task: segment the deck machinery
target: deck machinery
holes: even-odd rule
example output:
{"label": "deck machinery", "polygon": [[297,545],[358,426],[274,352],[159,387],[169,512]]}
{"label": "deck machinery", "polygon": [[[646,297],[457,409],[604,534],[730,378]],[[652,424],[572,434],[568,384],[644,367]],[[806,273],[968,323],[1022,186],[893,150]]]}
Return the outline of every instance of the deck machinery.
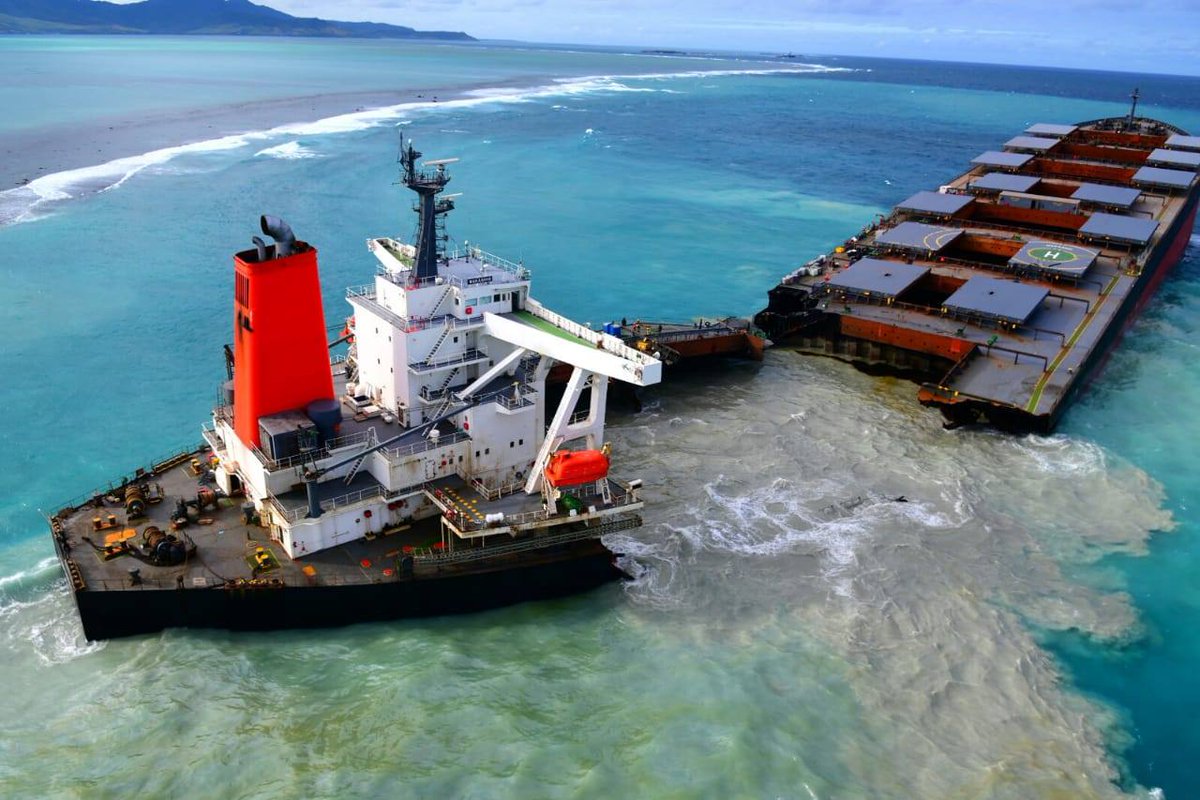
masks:
{"label": "deck machinery", "polygon": [[1197,204],[1200,139],[1160,121],[1136,116],[1136,92],[1130,114],[1071,125],[1038,123],[1005,143],[1002,150],[981,153],[967,172],[935,191],[917,192],[843,244],[785,276],[769,294],[769,304],[754,320],[774,340],[811,353],[833,356],[875,371],[903,373],[920,380],[919,401],[940,408],[951,424],[980,423],[1008,429],[1048,431],[1056,425],[1072,396],[1095,374],[1122,333],[1183,254],[1193,229]]}
{"label": "deck machinery", "polygon": [[[261,629],[322,626],[478,609],[586,589],[620,575],[600,536],[641,525],[641,481],[621,481],[608,474],[610,451],[604,437],[606,394],[610,379],[645,387],[660,381],[661,362],[609,334],[592,331],[545,308],[530,296],[530,270],[473,246],[449,252],[442,222],[454,199],[440,196],[449,180],[445,161],[420,163],[411,142],[403,152],[404,183],[419,195],[417,233],[412,244],[381,237],[367,242],[379,265],[373,284],[349,289],[348,355],[330,358],[317,271],[316,249],[294,238],[286,223],[264,216],[262,230],[275,239],[235,255],[234,343],[226,349],[229,378],[199,448],[150,465],[60,510],[51,519],[56,546],[90,640],[141,633],[177,626]],[[566,391],[555,409],[547,409],[545,378],[554,364],[571,365]]]}

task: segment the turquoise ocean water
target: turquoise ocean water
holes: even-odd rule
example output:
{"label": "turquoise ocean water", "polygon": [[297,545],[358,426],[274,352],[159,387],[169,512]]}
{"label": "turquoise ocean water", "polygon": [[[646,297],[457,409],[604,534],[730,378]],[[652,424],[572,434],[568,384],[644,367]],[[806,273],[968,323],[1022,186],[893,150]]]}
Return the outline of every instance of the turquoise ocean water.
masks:
{"label": "turquoise ocean water", "polygon": [[0,40],[4,136],[155,115],[176,120],[198,109],[311,95],[408,89],[479,90],[464,98],[319,120],[47,178],[0,195],[0,325],[0,448],[0,794],[6,797],[689,796],[864,798],[1195,797],[1200,781],[1198,588],[1200,499],[1196,497],[1200,246],[1198,239],[1091,391],[1050,438],[946,430],[913,400],[915,386],[777,350],[760,365],[731,364],[648,392],[646,411],[615,418],[611,428],[622,473],[644,478],[652,505],[644,528],[611,540],[637,579],[580,597],[467,617],[268,636],[186,631],[92,645],[83,640],[39,512],[194,438],[214,398],[230,321],[231,253],[247,245],[260,213],[277,213],[319,249],[329,322],[348,312],[342,289],[371,279],[367,236],[412,233],[411,202],[395,184],[398,127],[430,157],[458,156],[451,191],[463,191],[449,233],[531,266],[540,300],[582,321],[753,313],[779,275],[843,239],[911,192],[936,185],[1032,122],[1068,122],[1124,112],[1123,95],[1140,84],[1145,113],[1200,132],[1200,79],[813,57],[814,66],[743,59],[669,59],[609,52],[357,42],[28,38]]}

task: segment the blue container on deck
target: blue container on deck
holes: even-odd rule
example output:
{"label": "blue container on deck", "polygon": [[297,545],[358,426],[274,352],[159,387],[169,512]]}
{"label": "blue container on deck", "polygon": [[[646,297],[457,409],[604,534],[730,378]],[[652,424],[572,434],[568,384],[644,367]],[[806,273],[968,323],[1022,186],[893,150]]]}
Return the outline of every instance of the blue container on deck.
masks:
{"label": "blue container on deck", "polygon": [[342,419],[341,404],[337,399],[330,398],[313,401],[306,408],[306,413],[316,426],[323,442],[327,441],[336,437],[338,428]]}
{"label": "blue container on deck", "polygon": [[603,327],[603,332],[618,337],[621,335],[621,326],[614,323],[606,323]]}

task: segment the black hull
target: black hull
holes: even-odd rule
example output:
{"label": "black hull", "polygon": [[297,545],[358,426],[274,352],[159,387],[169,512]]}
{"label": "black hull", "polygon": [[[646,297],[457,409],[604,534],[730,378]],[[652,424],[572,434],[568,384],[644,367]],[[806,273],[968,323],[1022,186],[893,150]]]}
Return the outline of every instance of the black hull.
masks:
{"label": "black hull", "polygon": [[237,631],[330,628],[360,623],[470,613],[525,602],[556,598],[589,591],[625,576],[613,563],[613,554],[594,540],[562,559],[500,569],[366,584],[190,589],[133,588],[97,591],[85,589],[74,594],[87,639],[98,640],[148,634],[175,627],[227,629]]}

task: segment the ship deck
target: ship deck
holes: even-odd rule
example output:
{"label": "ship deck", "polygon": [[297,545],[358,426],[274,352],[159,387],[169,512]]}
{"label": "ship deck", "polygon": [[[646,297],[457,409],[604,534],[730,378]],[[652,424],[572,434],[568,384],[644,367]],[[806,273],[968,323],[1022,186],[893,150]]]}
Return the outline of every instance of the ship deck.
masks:
{"label": "ship deck", "polygon": [[[1090,277],[1102,281],[1108,291],[1104,293],[1094,286],[1055,285],[1023,325],[1005,328],[979,323],[929,307],[886,300],[873,302],[868,298],[848,298],[836,292],[819,289],[824,295],[820,305],[823,311],[868,322],[965,342],[967,354],[943,383],[949,390],[1026,410],[1033,414],[1048,413],[1069,389],[1073,373],[1082,368],[1112,318],[1134,286],[1134,278],[1100,264],[1089,273]],[[934,261],[918,260],[912,263],[927,267],[939,275],[951,275],[966,280],[972,270],[965,267],[947,267]]]}
{"label": "ship deck", "polygon": [[1040,420],[1028,427],[1051,427],[1076,385],[1101,361],[1123,327],[1181,251],[1189,235],[1198,193],[1195,171],[1150,168],[1169,131],[1159,123],[1145,120],[1142,134],[1125,134],[1104,125],[1062,126],[1058,139],[1036,139],[1037,156],[1021,152],[1032,145],[1020,136],[1007,143],[1005,152],[984,153],[971,169],[935,192],[919,192],[836,249],[790,274],[772,292],[772,303],[757,319],[773,336],[798,334],[801,348],[873,366],[922,364],[930,380],[921,387],[921,400],[945,408],[993,409],[1011,419]]}
{"label": "ship deck", "polygon": [[[209,451],[202,449],[147,468],[129,482],[145,484],[156,501],[148,504],[145,516],[128,520],[122,500],[124,484],[54,515],[54,526],[62,555],[76,565],[78,585],[90,591],[145,589],[202,589],[254,581],[274,581],[286,586],[365,584],[402,580],[400,560],[411,555],[415,577],[434,572],[489,569],[480,560],[493,555],[501,566],[507,557],[519,557],[523,565],[540,558],[539,550],[560,543],[598,537],[602,532],[636,524],[620,516],[583,530],[536,531],[519,539],[504,532],[464,539],[443,528],[437,515],[293,560],[263,526],[245,521],[242,498],[218,497],[218,507],[192,514],[189,523],[175,533],[195,544],[195,553],[179,566],[153,566],[126,552],[108,558],[99,548],[127,539],[140,545],[149,526],[172,532],[171,519],[179,499],[195,500],[201,486],[213,487],[200,479]],[[459,508],[464,521],[459,525],[476,534],[488,532],[487,514],[504,513],[509,521],[520,516],[550,521],[539,496],[515,492],[489,498],[459,476],[432,482],[410,497],[414,502],[425,497],[440,509]],[[325,494],[360,489],[374,478],[361,472],[350,487],[336,481],[321,485]],[[608,510],[636,509],[618,483],[610,482],[613,494]],[[303,490],[281,497],[288,509],[306,508]],[[268,554],[267,570],[254,567],[260,548]],[[110,516],[115,524],[96,531],[94,519],[106,523]],[[193,458],[203,466],[199,474],[193,470]],[[568,522],[562,513],[553,522]]]}

